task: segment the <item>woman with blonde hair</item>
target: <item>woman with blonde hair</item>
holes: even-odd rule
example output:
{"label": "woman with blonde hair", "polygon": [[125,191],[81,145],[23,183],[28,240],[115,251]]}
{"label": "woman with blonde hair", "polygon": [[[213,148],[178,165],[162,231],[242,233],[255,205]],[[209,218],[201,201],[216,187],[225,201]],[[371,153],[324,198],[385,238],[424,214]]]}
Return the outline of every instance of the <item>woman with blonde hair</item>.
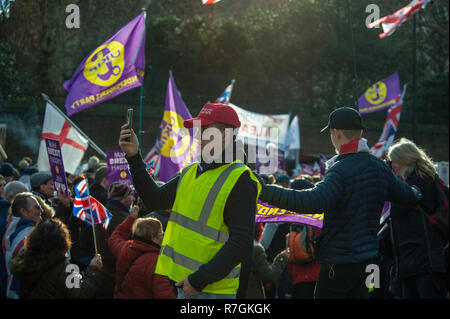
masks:
{"label": "woman with blonde hair", "polygon": [[416,209],[394,203],[391,204],[391,236],[395,262],[394,269],[394,275],[400,280],[402,288],[402,297],[410,299],[437,299],[446,298],[444,243],[440,233],[430,222],[428,217],[434,214],[437,208],[438,200],[433,181],[436,177],[436,170],[432,161],[425,151],[406,138],[402,138],[391,146],[387,153],[387,159],[391,162],[393,173],[411,185],[417,186],[422,192],[422,199]]}

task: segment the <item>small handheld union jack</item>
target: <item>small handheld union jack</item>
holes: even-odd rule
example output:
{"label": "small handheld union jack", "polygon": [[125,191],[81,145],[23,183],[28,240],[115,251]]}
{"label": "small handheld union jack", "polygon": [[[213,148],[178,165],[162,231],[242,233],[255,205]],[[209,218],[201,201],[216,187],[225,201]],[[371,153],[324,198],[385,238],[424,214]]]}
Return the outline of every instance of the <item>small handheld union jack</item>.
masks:
{"label": "small handheld union jack", "polygon": [[86,180],[81,180],[75,187],[75,195],[73,211],[73,215],[78,218],[86,222],[91,225],[102,224],[103,228],[106,230],[112,217],[111,213],[98,201],[94,197],[90,196]]}

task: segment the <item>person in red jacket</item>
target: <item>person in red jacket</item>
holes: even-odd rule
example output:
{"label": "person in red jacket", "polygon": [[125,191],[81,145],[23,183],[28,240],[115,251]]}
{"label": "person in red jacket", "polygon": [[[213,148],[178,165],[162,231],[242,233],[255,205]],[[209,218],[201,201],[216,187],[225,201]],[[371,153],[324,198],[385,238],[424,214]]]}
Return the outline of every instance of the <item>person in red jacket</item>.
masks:
{"label": "person in red jacket", "polygon": [[[162,241],[163,233],[161,222],[154,218],[140,218],[136,219],[138,211],[134,210],[130,214],[114,231],[111,235],[108,241],[108,245],[111,252],[116,258],[116,283],[114,291],[114,299],[174,299],[175,295],[167,277],[153,273],[154,272]],[[130,240],[130,232],[132,236]]]}

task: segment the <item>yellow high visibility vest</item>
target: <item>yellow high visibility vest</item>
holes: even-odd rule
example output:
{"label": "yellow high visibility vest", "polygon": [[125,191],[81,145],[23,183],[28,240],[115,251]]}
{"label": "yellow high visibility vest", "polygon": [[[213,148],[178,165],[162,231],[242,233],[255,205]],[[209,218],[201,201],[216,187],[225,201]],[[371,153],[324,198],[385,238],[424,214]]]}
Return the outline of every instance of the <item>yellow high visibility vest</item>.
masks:
{"label": "yellow high visibility vest", "polygon": [[[182,170],[174,203],[166,229],[155,271],[155,273],[167,276],[172,280],[176,282],[180,281],[196,271],[200,266],[209,262],[228,240],[229,234],[228,227],[225,225],[223,215],[226,202],[231,191],[239,178],[244,172],[248,171],[252,180],[257,184],[257,198],[260,194],[261,185],[248,167],[241,162],[237,161],[206,171],[196,178],[198,163],[194,163]],[[236,294],[239,284],[241,266],[239,263],[226,277],[205,287],[201,292],[220,294]]]}

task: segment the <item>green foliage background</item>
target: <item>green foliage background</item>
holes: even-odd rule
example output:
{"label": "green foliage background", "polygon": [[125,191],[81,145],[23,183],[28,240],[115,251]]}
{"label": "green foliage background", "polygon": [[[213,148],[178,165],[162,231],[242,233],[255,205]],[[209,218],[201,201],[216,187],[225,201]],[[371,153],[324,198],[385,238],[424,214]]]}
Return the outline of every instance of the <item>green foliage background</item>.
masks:
{"label": "green foliage background", "polygon": [[[214,100],[232,80],[236,80],[231,100],[235,104],[255,112],[276,114],[288,112],[299,115],[303,126],[322,126],[332,108],[349,105],[371,85],[398,70],[402,84],[409,84],[400,125],[409,130],[412,114],[412,19],[408,20],[390,37],[379,39],[381,29],[368,29],[365,25],[367,16],[366,7],[374,0],[224,0],[212,6],[202,6],[200,0],[128,1],[97,0],[93,1],[17,0],[11,4],[10,18],[0,17],[0,107],[5,112],[21,112],[34,106],[38,112],[44,112],[40,92],[47,94],[62,108],[66,94],[61,83],[70,78],[84,57],[138,14],[144,6],[147,10],[146,58],[147,64],[144,87],[144,116],[159,119],[164,105],[168,75],[172,71],[179,90],[191,113],[195,116],[205,102]],[[449,98],[448,83],[449,61],[448,56],[449,0],[434,0],[427,8],[417,13],[417,101],[419,130],[448,132],[448,112]],[[82,112],[86,114],[123,115],[129,105],[139,106],[139,88]],[[79,5],[81,27],[77,29],[66,29],[66,6],[71,3]],[[380,16],[389,14],[406,5],[410,0],[379,0]],[[382,128],[386,112],[377,112],[364,117],[368,127]]]}

